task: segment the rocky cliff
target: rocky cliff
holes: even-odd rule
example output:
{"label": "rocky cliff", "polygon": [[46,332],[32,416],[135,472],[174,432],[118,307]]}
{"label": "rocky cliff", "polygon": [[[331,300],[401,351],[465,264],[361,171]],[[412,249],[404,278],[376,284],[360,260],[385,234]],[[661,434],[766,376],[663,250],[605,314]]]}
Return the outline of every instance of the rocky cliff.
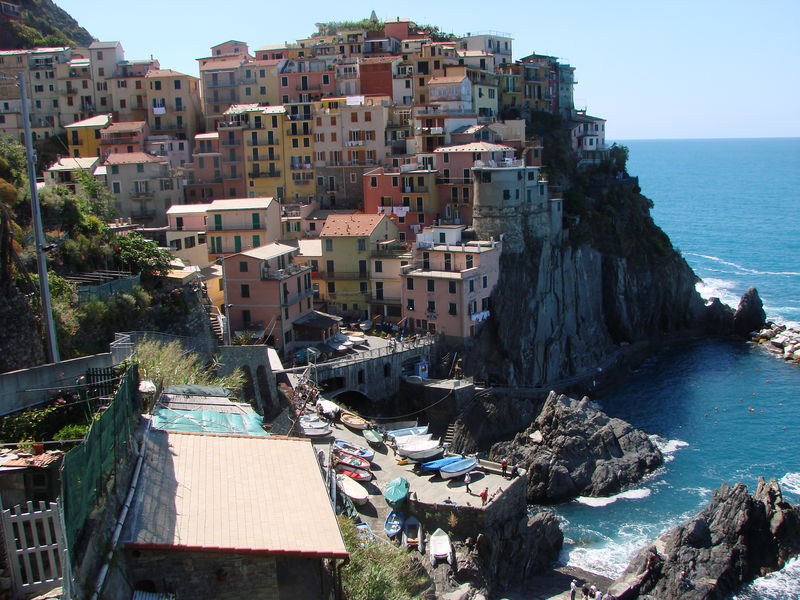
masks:
{"label": "rocky cliff", "polygon": [[609,595],[619,600],[632,600],[636,598],[698,600],[724,598],[744,583],[783,566],[787,559],[800,553],[800,508],[784,501],[778,483],[773,479],[768,482],[761,478],[755,494],[750,495],[745,484],[725,485],[715,492],[711,504],[695,518],[661,535],[652,547],[642,550],[631,562],[622,575],[608,590]]}
{"label": "rocky cliff", "polygon": [[491,316],[480,332],[477,342],[468,354],[467,369],[479,377],[493,378],[513,384],[539,386],[591,375],[592,371],[612,365],[622,349],[630,344],[659,342],[667,335],[704,328],[705,305],[695,289],[696,276],[665,235],[653,222],[649,214],[650,202],[641,194],[634,182],[597,187],[594,198],[586,199],[564,220],[570,227],[557,236],[547,238],[528,236],[521,253],[504,253],[501,262],[501,277],[491,299]]}

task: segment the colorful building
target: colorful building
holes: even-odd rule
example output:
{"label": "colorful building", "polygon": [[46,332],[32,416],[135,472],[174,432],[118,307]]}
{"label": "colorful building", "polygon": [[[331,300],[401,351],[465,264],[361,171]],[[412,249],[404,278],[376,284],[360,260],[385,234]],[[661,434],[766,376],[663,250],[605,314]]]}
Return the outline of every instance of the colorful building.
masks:
{"label": "colorful building", "polygon": [[168,224],[168,230],[166,234],[167,243],[174,256],[180,259],[187,265],[205,267],[209,262],[208,252],[206,242],[206,214],[209,204],[186,204],[171,206],[166,212]]}
{"label": "colorful building", "polygon": [[209,263],[221,255],[237,253],[277,241],[281,236],[280,205],[272,198],[216,199],[208,205],[206,216]]}
{"label": "colorful building", "polygon": [[108,113],[88,118],[65,126],[67,134],[67,141],[69,145],[69,154],[73,157],[100,157],[100,149],[101,131],[111,123],[111,117]]}

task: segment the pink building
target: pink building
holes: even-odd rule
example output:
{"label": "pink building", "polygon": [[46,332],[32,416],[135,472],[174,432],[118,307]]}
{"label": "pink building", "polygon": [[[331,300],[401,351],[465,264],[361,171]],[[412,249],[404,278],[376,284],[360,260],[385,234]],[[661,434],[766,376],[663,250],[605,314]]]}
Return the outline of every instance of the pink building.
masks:
{"label": "pink building", "polygon": [[312,312],[312,299],[314,292],[311,281],[311,268],[306,265],[293,262],[295,255],[299,252],[298,248],[277,243],[273,243],[225,257],[223,275],[225,294],[225,304],[228,308],[232,337],[244,333],[257,337],[265,337],[268,344],[281,349],[294,340],[293,324],[300,318]]}
{"label": "pink building", "polygon": [[192,161],[184,165],[186,172],[187,183],[184,189],[186,203],[206,202],[225,197],[222,172],[219,132],[196,134]]}
{"label": "pink building", "polygon": [[329,70],[325,61],[311,59],[311,60],[287,61],[279,75],[279,92],[282,104],[318,101],[324,97],[336,95],[336,85],[335,70]]}
{"label": "pink building", "polygon": [[478,325],[490,315],[490,295],[498,280],[500,255],[502,251],[502,243],[497,241],[462,241],[463,226],[450,225],[427,228],[418,236],[411,263],[401,268],[402,321],[409,330],[437,332],[455,340],[474,336]]}
{"label": "pink building", "polygon": [[144,152],[145,141],[150,132],[148,125],[145,121],[132,121],[126,122],[113,123],[101,131],[101,152],[105,155],[116,153],[121,153]]}

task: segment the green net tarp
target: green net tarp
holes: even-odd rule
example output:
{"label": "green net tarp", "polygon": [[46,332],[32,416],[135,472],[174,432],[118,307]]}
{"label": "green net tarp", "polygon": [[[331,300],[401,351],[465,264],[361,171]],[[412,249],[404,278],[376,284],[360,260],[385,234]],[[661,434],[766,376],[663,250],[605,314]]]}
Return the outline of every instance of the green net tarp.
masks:
{"label": "green net tarp", "polygon": [[196,410],[188,411],[159,408],[154,411],[153,428],[169,431],[179,432],[269,436],[262,426],[262,417],[257,414],[222,413],[211,410]]}
{"label": "green net tarp", "polygon": [[92,510],[97,506],[107,490],[113,489],[111,481],[117,474],[117,468],[136,450],[133,446],[133,435],[139,420],[138,374],[136,368],[129,368],[123,376],[112,403],[92,424],[84,441],[65,454],[61,467],[62,493],[66,534],[70,553],[75,560],[81,533]]}
{"label": "green net tarp", "polygon": [[206,386],[190,384],[184,384],[182,385],[174,385],[168,386],[163,389],[163,393],[196,396],[221,397],[228,397],[231,395],[227,388],[214,386]]}

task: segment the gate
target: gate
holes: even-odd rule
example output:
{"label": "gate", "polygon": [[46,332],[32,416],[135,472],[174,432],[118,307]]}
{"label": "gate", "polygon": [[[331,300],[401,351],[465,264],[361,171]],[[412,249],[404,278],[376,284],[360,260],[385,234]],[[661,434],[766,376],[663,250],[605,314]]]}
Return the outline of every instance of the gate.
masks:
{"label": "gate", "polygon": [[64,574],[68,569],[68,558],[64,541],[63,524],[57,503],[38,502],[36,506],[30,501],[2,511],[2,521],[9,567],[11,572],[14,597],[25,597],[46,592],[58,586],[66,586],[70,577],[65,578]]}

